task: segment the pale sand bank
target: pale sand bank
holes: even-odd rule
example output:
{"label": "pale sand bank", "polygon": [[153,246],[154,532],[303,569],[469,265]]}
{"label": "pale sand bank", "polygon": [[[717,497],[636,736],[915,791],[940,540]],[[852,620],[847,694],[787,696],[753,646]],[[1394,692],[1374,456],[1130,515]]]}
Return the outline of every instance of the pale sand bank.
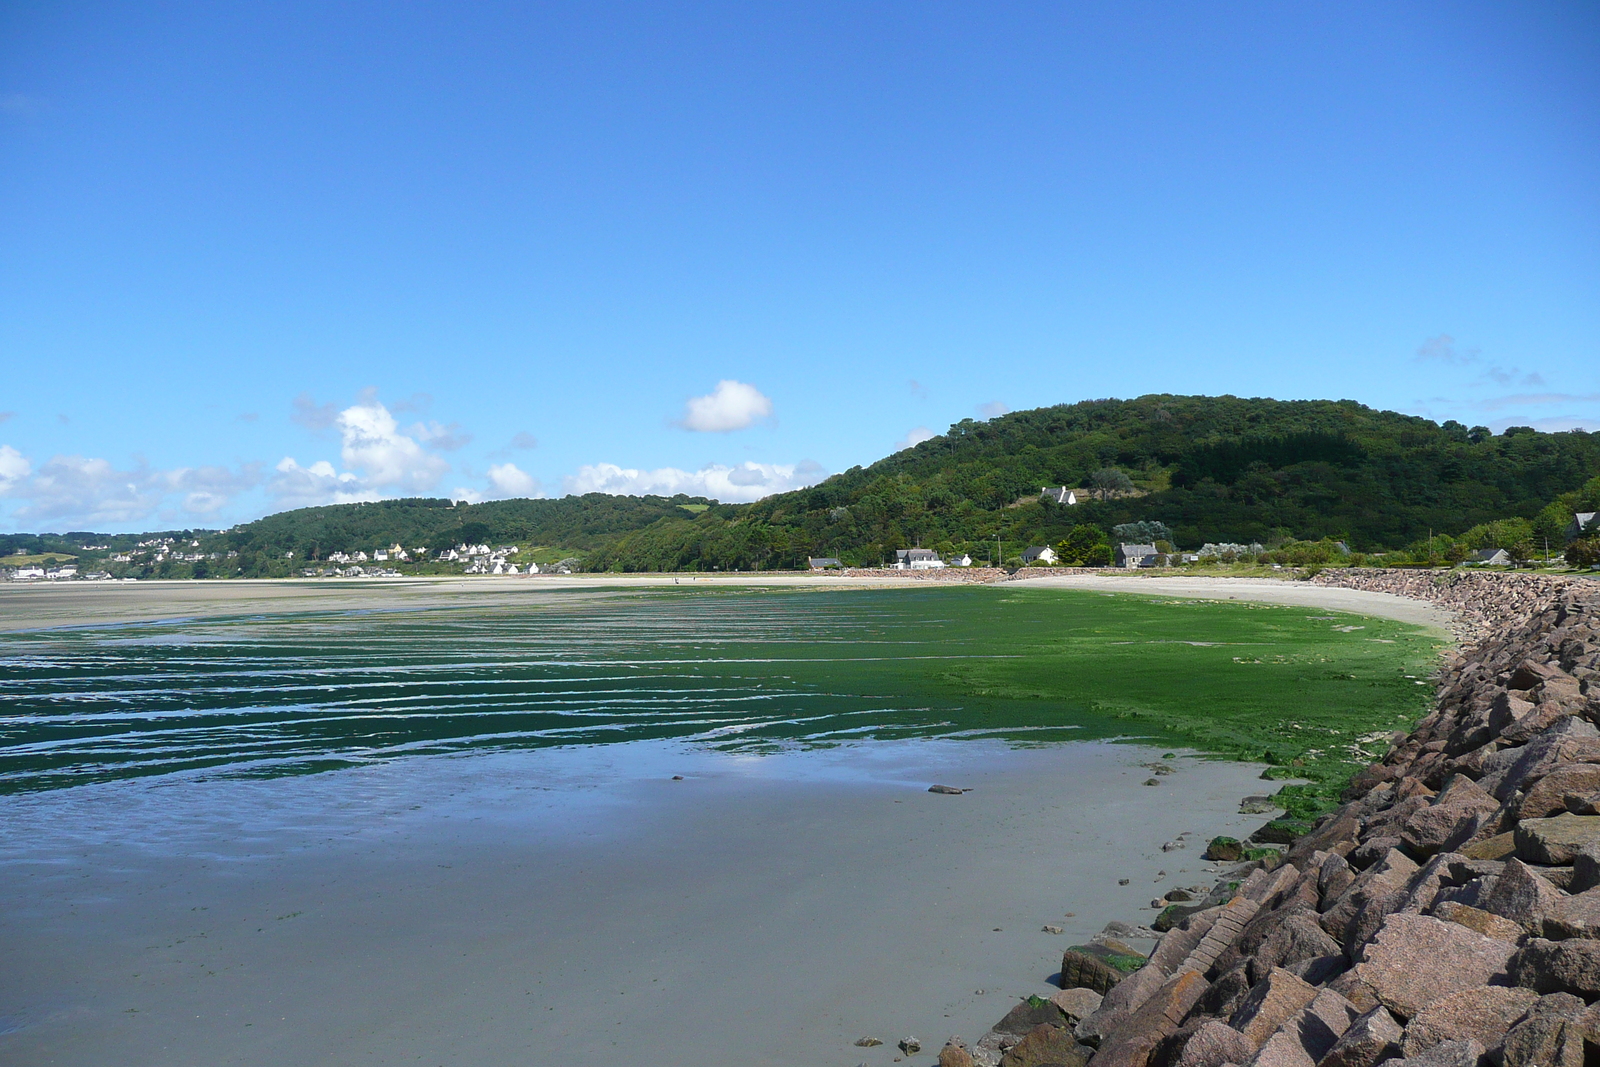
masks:
{"label": "pale sand bank", "polygon": [[[884,742],[755,759],[660,742],[408,761],[293,780],[133,782],[0,800],[7,829],[0,852],[0,1016],[0,1060],[20,1064],[426,1064],[890,1065],[899,1037],[920,1036],[928,1051],[905,1062],[928,1065],[951,1032],[977,1038],[1018,995],[1050,993],[1061,950],[1115,918],[1149,921],[1148,901],[1169,886],[1211,884],[1200,835],[1250,830],[1265,817],[1236,815],[1238,797],[1264,789],[1253,766],[1177,759],[1178,773],[1146,788],[1148,749],[1090,743],[1017,751],[989,742]],[[976,788],[957,798],[926,793],[933,780]],[[1189,830],[1190,847],[1163,853],[1160,845]],[[852,1046],[863,1034],[886,1041],[879,1049]]]}
{"label": "pale sand bank", "polygon": [[283,614],[306,611],[393,610],[473,605],[478,606],[510,605],[572,591],[613,592],[654,588],[707,589],[756,586],[841,588],[909,587],[914,584],[897,578],[844,578],[822,575],[765,573],[742,575],[605,574],[558,576],[415,577],[395,579],[300,579],[37,583],[0,582],[0,631],[53,627],[138,623],[165,619],[250,614]]}
{"label": "pale sand bank", "polygon": [[1452,612],[1432,604],[1392,594],[1314,585],[1305,582],[1201,576],[1158,576],[1099,574],[1072,574],[1023,580],[1017,584],[1032,588],[1058,588],[1203,599],[1252,601],[1376,616],[1446,630],[1453,618]]}
{"label": "pale sand bank", "polygon": [[[740,587],[929,589],[934,584],[897,577],[842,577],[825,575],[760,573],[719,575],[677,575],[663,574],[427,578],[38,583],[0,583],[0,631],[56,627],[136,623],[176,618],[350,610],[398,610],[458,606],[512,605],[585,590],[597,596],[644,589],[722,589]],[[1438,607],[1394,595],[1264,579],[1134,576],[1074,574],[1024,580],[1014,585],[1030,588],[1081,589],[1195,598],[1238,599],[1373,615],[1445,629],[1452,616]]]}

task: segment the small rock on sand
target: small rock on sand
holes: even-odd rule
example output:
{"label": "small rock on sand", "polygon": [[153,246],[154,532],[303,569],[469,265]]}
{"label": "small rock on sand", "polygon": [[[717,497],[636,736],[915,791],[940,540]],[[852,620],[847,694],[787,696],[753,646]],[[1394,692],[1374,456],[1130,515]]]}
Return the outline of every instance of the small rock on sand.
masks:
{"label": "small rock on sand", "polygon": [[929,787],[928,792],[937,794],[952,795],[962,795],[966,790],[961,788],[939,784],[936,784]]}
{"label": "small rock on sand", "polygon": [[882,1041],[873,1037],[863,1037],[855,1040],[854,1045],[858,1047],[874,1047],[882,1045]]}

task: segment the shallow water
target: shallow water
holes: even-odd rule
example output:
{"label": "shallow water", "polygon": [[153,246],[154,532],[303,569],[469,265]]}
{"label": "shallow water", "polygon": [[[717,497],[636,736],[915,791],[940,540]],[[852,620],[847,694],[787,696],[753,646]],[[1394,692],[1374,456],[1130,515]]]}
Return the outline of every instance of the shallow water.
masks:
{"label": "shallow water", "polygon": [[662,738],[689,739],[729,747],[961,733],[974,725],[957,721],[966,705],[906,687],[918,659],[935,665],[1005,653],[970,646],[964,628],[951,620],[952,598],[760,592],[553,598],[532,607],[276,615],[0,635],[0,791],[19,792],[209,767],[220,773],[279,775],[323,770],[409,755]]}
{"label": "shallow water", "polygon": [[[1155,605],[1097,594],[942,590],[553,594],[522,603],[379,612],[338,610],[0,635],[0,817],[1,1060],[58,1064],[496,1063],[817,1063],[892,1067],[898,1036],[921,1035],[926,1064],[949,1032],[977,1036],[1018,996],[1047,993],[1064,944],[1090,936],[1108,919],[1138,919],[1153,893],[1211,878],[1198,846],[1209,833],[1244,834],[1263,817],[1238,815],[1237,797],[1264,789],[1255,766],[1178,757],[1154,789],[1148,768],[1163,748],[1047,743],[1128,733],[1118,711],[1176,698],[1192,709],[1243,709],[1291,686],[1334,703],[1399,669],[1395,655],[1297,609]],[[976,788],[960,797],[928,793],[933,781]],[[866,1033],[887,1043],[865,1051],[852,1043]]]}

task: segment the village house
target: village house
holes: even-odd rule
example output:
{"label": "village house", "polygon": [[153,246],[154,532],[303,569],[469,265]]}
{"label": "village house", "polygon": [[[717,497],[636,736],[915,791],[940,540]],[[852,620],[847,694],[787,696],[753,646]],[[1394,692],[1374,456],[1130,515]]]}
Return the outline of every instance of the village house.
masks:
{"label": "village house", "polygon": [[1582,537],[1591,532],[1600,531],[1600,512],[1574,513],[1573,521],[1568,527],[1567,532],[1570,539]]}
{"label": "village house", "polygon": [[810,557],[808,561],[811,570],[843,569],[844,566],[841,560],[833,557]]}
{"label": "village house", "polygon": [[896,550],[896,560],[891,568],[902,570],[920,570],[944,568],[946,565],[933,550],[920,548]]}
{"label": "village house", "polygon": [[1079,502],[1075,491],[1065,486],[1057,487],[1042,487],[1041,492],[1041,497],[1050,499],[1057,504],[1069,506],[1075,505]]}
{"label": "village house", "polygon": [[1512,565],[1514,561],[1506,550],[1498,548],[1488,548],[1472,552],[1465,561],[1471,565],[1508,566]]}
{"label": "village house", "polygon": [[970,567],[972,564],[972,559],[969,554],[963,553],[953,557],[947,561],[948,566],[957,567]]}
{"label": "village house", "polygon": [[1118,545],[1115,552],[1115,562],[1118,567],[1131,569],[1155,566],[1159,552],[1153,544],[1123,544]]}
{"label": "village house", "polygon": [[45,578],[46,573],[43,567],[37,566],[21,566],[16,569],[11,577],[15,580],[35,580]]}
{"label": "village house", "polygon": [[1045,546],[1028,547],[1022,554],[1023,565],[1036,563],[1051,564],[1056,563],[1057,557],[1052,548]]}

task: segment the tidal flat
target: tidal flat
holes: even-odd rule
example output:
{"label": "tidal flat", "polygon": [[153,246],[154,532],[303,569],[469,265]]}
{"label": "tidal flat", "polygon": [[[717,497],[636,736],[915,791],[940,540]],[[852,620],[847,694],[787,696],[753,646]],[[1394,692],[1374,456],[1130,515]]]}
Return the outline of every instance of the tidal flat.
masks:
{"label": "tidal flat", "polygon": [[[486,1063],[890,1063],[894,1040],[914,1033],[934,1050],[950,1032],[982,1032],[1012,996],[1044,991],[1061,949],[1176,885],[1205,883],[1204,837],[1259,825],[1236,809],[1268,761],[1313,794],[1361,762],[1366,740],[1417,717],[1442,634],[1411,622],[1282,606],[1017,586],[971,588],[578,588],[479,602],[277,605],[276,610],[0,634],[1,934],[9,948],[0,983],[0,1053],[17,1063],[387,1062]],[[960,797],[926,793],[933,781],[974,788]]]}

